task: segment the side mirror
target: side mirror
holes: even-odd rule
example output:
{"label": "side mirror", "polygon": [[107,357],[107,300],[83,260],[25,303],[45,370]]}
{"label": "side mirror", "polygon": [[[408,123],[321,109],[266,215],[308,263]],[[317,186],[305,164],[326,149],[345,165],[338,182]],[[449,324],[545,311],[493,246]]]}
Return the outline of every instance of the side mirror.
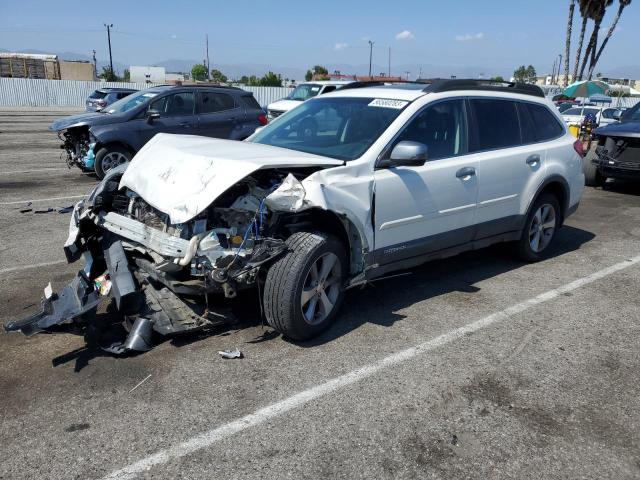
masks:
{"label": "side mirror", "polygon": [[402,166],[422,166],[427,160],[427,153],[428,149],[426,144],[412,141],[400,141],[393,149],[389,158],[384,160],[379,163],[379,167],[388,168]]}
{"label": "side mirror", "polygon": [[160,118],[160,114],[157,110],[151,109],[146,112],[147,122],[150,124],[152,124],[154,120]]}
{"label": "side mirror", "polygon": [[623,113],[621,110],[617,110],[612,114],[612,118],[619,121],[622,117]]}

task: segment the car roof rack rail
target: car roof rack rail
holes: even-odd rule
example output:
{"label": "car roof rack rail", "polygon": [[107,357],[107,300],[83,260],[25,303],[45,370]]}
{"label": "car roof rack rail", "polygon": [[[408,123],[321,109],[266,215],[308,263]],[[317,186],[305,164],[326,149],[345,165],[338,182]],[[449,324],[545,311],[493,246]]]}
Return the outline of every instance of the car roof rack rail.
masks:
{"label": "car roof rack rail", "polygon": [[355,89],[358,88],[373,87],[384,86],[389,84],[381,81],[371,81],[355,81],[344,85],[339,88],[339,90]]}
{"label": "car roof rack rail", "polygon": [[423,91],[433,93],[460,90],[470,90],[495,91],[530,95],[544,98],[545,96],[543,91],[539,86],[525,83],[478,79],[435,79],[422,82],[419,81],[415,83],[424,83],[426,86]]}

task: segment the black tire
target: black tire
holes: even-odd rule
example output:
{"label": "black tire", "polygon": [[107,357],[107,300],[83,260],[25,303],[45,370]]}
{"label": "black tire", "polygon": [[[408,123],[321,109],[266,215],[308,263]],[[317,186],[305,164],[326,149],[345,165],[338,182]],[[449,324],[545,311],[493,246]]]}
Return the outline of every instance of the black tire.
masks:
{"label": "black tire", "polygon": [[[296,232],[287,241],[289,249],[287,253],[277,260],[268,270],[264,288],[264,310],[267,322],[284,336],[294,340],[306,340],[317,335],[330,325],[338,312],[344,296],[343,286],[348,267],[344,245],[334,237],[321,233]],[[325,318],[309,322],[303,311],[302,295],[305,284],[310,278],[312,267],[321,265],[327,258],[334,262],[334,255],[339,265],[339,276],[333,269],[332,284],[338,284],[338,290],[333,288],[327,296],[333,298],[333,307]],[[319,292],[316,301],[321,302]],[[323,310],[319,302],[318,311]]]}
{"label": "black tire", "polygon": [[583,169],[585,177],[585,185],[593,187],[603,186],[606,180],[598,170],[595,164],[593,164],[592,159],[596,158],[596,153],[593,151],[589,151],[587,155],[583,159]]}
{"label": "black tire", "polygon": [[111,165],[111,156],[115,156],[120,159],[124,158],[127,163],[132,159],[132,155],[126,148],[119,146],[108,146],[102,148],[96,153],[94,165],[94,169],[96,174],[99,179],[103,179],[107,171],[117,165]]}
{"label": "black tire", "polygon": [[[534,202],[530,208],[522,231],[521,237],[516,244],[516,252],[521,259],[528,262],[536,262],[546,258],[554,239],[561,224],[561,215],[560,204],[556,196],[550,193],[543,193]],[[536,217],[536,213],[544,206],[550,206],[553,210],[553,230],[550,232],[548,228],[541,233],[541,237],[538,244],[540,250],[536,250],[532,245],[532,234],[534,222],[538,225],[541,224]],[[552,223],[549,218],[547,223]],[[544,218],[542,223],[545,223]],[[546,235],[550,233],[548,237]]]}

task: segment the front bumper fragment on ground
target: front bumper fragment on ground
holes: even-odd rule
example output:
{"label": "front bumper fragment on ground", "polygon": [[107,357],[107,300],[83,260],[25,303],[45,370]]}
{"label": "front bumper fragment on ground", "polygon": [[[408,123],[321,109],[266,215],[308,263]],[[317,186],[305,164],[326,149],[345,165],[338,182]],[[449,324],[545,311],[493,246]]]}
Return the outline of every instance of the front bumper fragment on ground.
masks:
{"label": "front bumper fragment on ground", "polygon": [[7,323],[4,328],[7,332],[14,331],[19,331],[28,336],[48,330],[58,325],[72,324],[79,317],[99,305],[105,297],[96,290],[94,282],[89,279],[85,272],[81,270],[71,283],[62,289],[59,294],[52,293],[43,297],[41,311],[24,319]]}

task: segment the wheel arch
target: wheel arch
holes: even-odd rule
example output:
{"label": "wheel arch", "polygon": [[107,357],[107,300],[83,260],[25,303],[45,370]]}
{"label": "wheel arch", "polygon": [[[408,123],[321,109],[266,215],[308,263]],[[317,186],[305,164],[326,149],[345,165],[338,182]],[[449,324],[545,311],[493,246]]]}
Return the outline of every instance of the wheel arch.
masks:
{"label": "wheel arch", "polygon": [[557,197],[560,207],[560,226],[563,223],[569,206],[570,194],[570,188],[568,183],[561,175],[554,175],[547,178],[538,188],[526,208],[525,215],[527,215],[531,207],[540,196],[545,193],[550,193]]}
{"label": "wheel arch", "polygon": [[363,271],[365,266],[365,257],[367,249],[366,241],[354,222],[349,219],[347,215],[337,213],[319,208],[311,208],[296,215],[296,223],[287,225],[292,234],[297,229],[303,229],[320,231],[335,236],[345,247],[349,261],[349,269],[350,275],[354,275]]}

